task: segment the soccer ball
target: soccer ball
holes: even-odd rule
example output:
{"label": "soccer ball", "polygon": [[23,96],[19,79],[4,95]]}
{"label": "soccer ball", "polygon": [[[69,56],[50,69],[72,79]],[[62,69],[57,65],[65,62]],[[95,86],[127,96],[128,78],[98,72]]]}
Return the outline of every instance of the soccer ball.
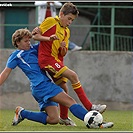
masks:
{"label": "soccer ball", "polygon": [[97,111],[90,111],[85,115],[84,120],[84,122],[86,126],[86,127],[91,128],[100,128],[101,125],[103,121],[103,116]]}

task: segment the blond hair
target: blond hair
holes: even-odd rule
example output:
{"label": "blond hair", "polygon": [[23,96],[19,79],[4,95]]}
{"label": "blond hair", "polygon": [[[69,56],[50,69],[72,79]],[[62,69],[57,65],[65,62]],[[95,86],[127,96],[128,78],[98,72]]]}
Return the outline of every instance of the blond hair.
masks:
{"label": "blond hair", "polygon": [[61,7],[60,12],[63,12],[64,15],[66,15],[70,13],[71,13],[77,17],[79,13],[78,9],[77,8],[73,3],[69,2],[66,3]]}
{"label": "blond hair", "polygon": [[17,47],[17,42],[19,42],[24,38],[22,37],[27,36],[31,38],[32,36],[31,32],[26,28],[22,29],[19,29],[14,32],[12,36],[12,45],[17,48],[18,46]]}

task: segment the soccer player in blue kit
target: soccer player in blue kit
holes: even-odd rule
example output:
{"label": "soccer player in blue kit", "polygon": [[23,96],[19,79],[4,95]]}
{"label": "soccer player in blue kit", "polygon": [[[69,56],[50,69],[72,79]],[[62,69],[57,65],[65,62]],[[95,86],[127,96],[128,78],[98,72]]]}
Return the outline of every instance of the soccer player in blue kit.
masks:
{"label": "soccer player in blue kit", "polygon": [[[31,32],[27,29],[18,29],[13,33],[12,38],[12,43],[17,49],[12,53],[8,59],[5,69],[1,72],[0,77],[0,85],[2,85],[6,79],[7,79],[10,74],[12,70],[18,66],[25,74],[29,80],[31,85],[31,91],[33,96],[38,103],[40,108],[40,112],[33,112],[25,109],[19,106],[16,107],[15,111],[15,115],[13,120],[12,125],[16,125],[25,119],[31,120],[32,121],[39,122],[46,125],[47,123],[50,124],[57,124],[59,121],[58,107],[58,103],[68,107],[72,114],[78,118],[83,121],[85,116],[88,112],[87,110],[83,108],[80,104],[77,104],[75,100],[63,91],[64,90],[52,82],[50,78],[48,77],[44,71],[42,72],[38,64],[38,44],[34,45],[30,45],[30,40],[32,36]],[[110,126],[108,123],[103,123],[101,127],[99,128],[103,128],[112,127],[113,122]]]}

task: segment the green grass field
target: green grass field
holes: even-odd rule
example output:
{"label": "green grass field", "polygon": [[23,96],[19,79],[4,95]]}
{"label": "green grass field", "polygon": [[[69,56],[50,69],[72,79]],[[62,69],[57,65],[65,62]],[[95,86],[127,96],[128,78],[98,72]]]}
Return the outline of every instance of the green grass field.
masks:
{"label": "green grass field", "polygon": [[0,113],[0,131],[50,131],[65,132],[72,131],[70,132],[77,131],[81,132],[83,131],[92,132],[96,131],[97,132],[101,132],[106,131],[104,132],[113,131],[133,131],[133,115],[132,111],[110,111],[106,110],[103,114],[104,121],[110,121],[114,122],[114,126],[112,128],[104,129],[89,129],[86,127],[85,126],[83,122],[75,117],[70,113],[69,112],[69,117],[73,119],[77,125],[76,127],[72,127],[58,124],[56,125],[48,125],[50,124],[44,125],[39,123],[26,120],[25,120],[16,126],[12,126],[11,123],[14,116],[14,110],[1,110]]}

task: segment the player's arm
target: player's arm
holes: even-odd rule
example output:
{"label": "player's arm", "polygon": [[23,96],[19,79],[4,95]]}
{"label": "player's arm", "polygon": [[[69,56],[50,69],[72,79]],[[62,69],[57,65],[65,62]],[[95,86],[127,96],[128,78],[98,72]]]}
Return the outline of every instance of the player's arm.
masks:
{"label": "player's arm", "polygon": [[2,85],[6,79],[7,79],[10,74],[12,70],[11,68],[4,67],[6,68],[1,72],[0,77],[0,85]]}
{"label": "player's arm", "polygon": [[33,39],[37,41],[49,41],[50,39],[50,37],[43,36],[40,34],[36,34],[32,36]]}
{"label": "player's arm", "polygon": [[39,27],[37,27],[33,29],[32,34],[33,36],[31,37],[35,40],[40,41],[51,41],[58,40],[58,37],[54,34],[48,37],[46,36],[42,36],[42,35],[41,31]]}
{"label": "player's arm", "polygon": [[40,34],[42,34],[40,28],[39,27],[35,27],[32,32],[32,37],[34,40],[41,41],[47,41],[49,38],[44,37]]}
{"label": "player's arm", "polygon": [[58,38],[55,34],[48,37],[47,36],[43,36],[40,34],[35,34],[35,36],[34,34],[32,38],[35,40],[40,41],[51,41],[58,40]]}

